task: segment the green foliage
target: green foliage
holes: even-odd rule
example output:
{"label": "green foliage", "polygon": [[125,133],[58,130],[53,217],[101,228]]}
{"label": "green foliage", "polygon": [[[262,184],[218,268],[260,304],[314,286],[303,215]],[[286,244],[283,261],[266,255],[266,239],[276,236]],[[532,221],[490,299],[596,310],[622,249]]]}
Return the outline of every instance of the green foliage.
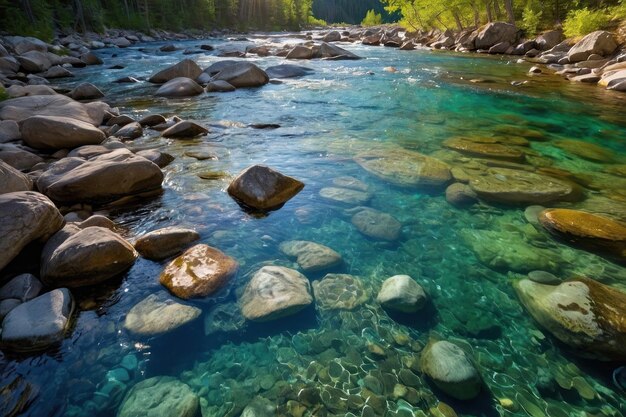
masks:
{"label": "green foliage", "polygon": [[9,96],[5,89],[1,84],[0,86],[0,101],[8,100]]}
{"label": "green foliage", "polygon": [[361,23],[362,26],[374,26],[381,25],[382,23],[382,16],[380,13],[376,13],[372,8],[372,10],[368,10],[365,17]]}
{"label": "green foliage", "polygon": [[311,16],[308,17],[308,26],[317,27],[321,26],[324,27],[328,26],[328,24],[325,20],[321,19],[318,19],[311,15]]}
{"label": "green foliage", "polygon": [[538,11],[533,7],[529,3],[524,9],[522,16],[522,20],[520,25],[525,31],[527,36],[532,36],[537,34],[541,21],[542,11]]}
{"label": "green foliage", "polygon": [[381,0],[313,0],[312,11],[315,16],[333,24],[345,23],[352,24],[359,24],[369,10],[372,10],[377,13],[381,14],[382,23],[390,23],[398,20],[399,16],[387,13],[384,8]]}
{"label": "green foliage", "polygon": [[566,19],[563,24],[563,28],[564,32],[567,37],[573,37],[582,36],[597,30],[605,28],[610,21],[610,17],[606,10],[590,10],[587,8],[582,8],[584,9],[574,10],[569,12]]}

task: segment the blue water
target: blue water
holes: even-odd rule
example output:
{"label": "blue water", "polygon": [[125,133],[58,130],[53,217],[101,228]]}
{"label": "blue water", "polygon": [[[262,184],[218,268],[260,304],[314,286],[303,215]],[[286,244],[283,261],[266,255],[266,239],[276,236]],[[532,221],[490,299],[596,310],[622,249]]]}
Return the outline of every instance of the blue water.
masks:
{"label": "blue water", "polygon": [[[183,380],[199,396],[204,416],[237,416],[256,395],[279,407],[276,415],[293,415],[294,401],[299,401],[308,416],[360,416],[366,407],[383,416],[432,416],[441,400],[462,416],[625,416],[626,402],[611,380],[611,372],[620,364],[581,360],[534,322],[518,301],[510,283],[525,272],[509,267],[495,269],[480,261],[466,236],[495,247],[537,240],[555,261],[551,272],[563,279],[582,274],[626,290],[626,268],[539,236],[524,217],[524,208],[483,204],[460,210],[446,203],[444,194],[394,186],[367,172],[351,159],[368,148],[401,147],[448,160],[456,155],[440,144],[451,137],[498,134],[532,137],[530,163],[585,174],[601,184],[589,192],[592,198],[571,207],[591,207],[625,220],[626,179],[601,171],[607,167],[581,158],[553,145],[556,140],[573,139],[599,144],[626,162],[626,125],[622,95],[591,86],[565,82],[552,75],[527,77],[529,65],[513,63],[510,58],[344,45],[367,60],[297,62],[315,70],[311,75],[254,89],[175,100],[152,97],[156,87],[147,83],[115,84],[111,81],[127,75],[142,78],[183,58],[182,51],[163,55],[157,42],[120,50],[99,50],[106,66],[75,70],[76,78],[61,83],[67,88],[89,80],[104,91],[109,104],[136,118],[153,113],[192,119],[211,128],[208,136],[185,141],[165,140],[154,131],[128,145],[135,149],[156,147],[177,157],[165,170],[164,195],[136,206],[108,209],[107,214],[121,226],[127,239],[164,226],[190,226],[201,233],[201,242],[218,248],[239,261],[240,270],[232,285],[216,297],[190,303],[204,310],[200,319],[172,333],[152,339],[133,337],[123,329],[124,317],[131,307],[151,293],[165,293],[157,278],[166,263],[139,259],[127,275],[102,287],[76,293],[80,308],[72,330],[58,350],[30,357],[3,357],[0,387],[12,383],[12,398],[28,398],[20,416],[113,416],[127,387],[152,376],[171,375]],[[204,319],[219,306],[231,305],[251,275],[266,263],[298,267],[277,249],[282,241],[296,239],[309,240],[329,246],[341,254],[345,263],[335,271],[358,276],[371,297],[363,306],[350,311],[323,311],[310,307],[293,316],[264,324],[248,323],[234,330],[205,335]],[[486,385],[478,399],[464,403],[450,398],[418,373],[419,352],[432,336],[457,342],[472,354]],[[279,210],[261,218],[248,215],[224,192],[231,177],[252,164],[266,164],[305,183],[305,189]],[[366,206],[391,214],[402,223],[401,238],[390,243],[365,237],[350,223],[349,205],[322,199],[318,191],[344,175],[366,182],[373,197]],[[397,274],[409,274],[425,288],[432,302],[414,316],[387,313],[378,306],[374,298],[383,280]],[[107,385],[107,372],[118,368],[123,358],[136,357],[138,365],[114,396],[98,395]],[[368,375],[384,383],[376,405],[364,406],[362,381]],[[199,161],[183,154],[191,150],[212,152],[218,159]],[[392,393],[396,382],[412,387],[413,397],[399,398]],[[285,62],[279,57],[248,58],[263,68]],[[204,67],[223,58],[204,54],[189,56]],[[215,180],[200,179],[199,173],[222,170],[228,176]],[[247,127],[251,123],[279,123],[279,129],[260,130]],[[301,390],[319,391],[317,402],[305,403]],[[383,348],[384,357],[370,352],[373,345]],[[104,69],[117,63],[127,67],[121,71]],[[200,45],[199,41],[180,42],[182,48]],[[311,281],[323,278],[321,274],[306,274]],[[529,81],[516,88],[511,81]],[[227,41],[211,40],[217,47]]]}

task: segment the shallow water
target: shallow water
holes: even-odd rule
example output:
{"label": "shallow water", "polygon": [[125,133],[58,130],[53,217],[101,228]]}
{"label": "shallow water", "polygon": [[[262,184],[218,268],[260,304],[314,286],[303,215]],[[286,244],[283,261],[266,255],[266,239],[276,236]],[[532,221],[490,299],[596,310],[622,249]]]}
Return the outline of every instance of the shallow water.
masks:
{"label": "shallow water", "polygon": [[[294,415],[295,399],[306,405],[308,415],[362,415],[364,409],[374,409],[374,415],[403,416],[441,415],[432,409],[442,400],[463,416],[626,416],[626,401],[611,380],[611,372],[621,364],[580,360],[534,322],[518,301],[510,283],[534,268],[522,261],[487,264],[477,256],[471,242],[496,252],[526,242],[531,251],[544,251],[551,272],[564,279],[581,274],[626,290],[626,269],[603,258],[559,244],[531,226],[524,216],[524,208],[481,204],[462,210],[447,204],[444,193],[394,186],[362,169],[352,158],[362,150],[400,146],[454,163],[461,156],[443,148],[441,142],[452,137],[509,135],[530,138],[529,163],[587,175],[590,185],[587,201],[562,206],[594,209],[626,221],[626,178],[603,172],[609,165],[591,162],[554,145],[556,140],[575,139],[603,146],[622,164],[626,163],[626,122],[622,95],[546,75],[528,77],[529,65],[511,63],[511,57],[493,57],[346,45],[348,49],[368,59],[357,61],[310,61],[299,63],[315,70],[311,75],[254,89],[175,100],[152,98],[155,87],[146,83],[115,85],[112,81],[123,76],[144,77],[183,58],[182,51],[163,55],[157,42],[121,50],[98,50],[107,65],[125,64],[123,71],[92,67],[74,71],[77,77],[61,85],[69,88],[86,79],[104,90],[108,102],[136,119],[152,112],[192,119],[211,128],[210,135],[192,140],[164,140],[154,131],[128,144],[133,149],[157,147],[177,157],[165,170],[164,195],[138,206],[111,209],[108,214],[123,227],[126,238],[173,224],[197,229],[203,242],[220,249],[241,263],[234,284],[217,297],[191,303],[204,311],[199,320],[170,334],[149,340],[133,337],[122,328],[127,310],[151,293],[166,293],[157,281],[164,264],[140,259],[124,277],[103,288],[77,294],[80,308],[73,330],[57,351],[30,357],[6,357],[1,382],[30,401],[21,416],[114,416],[126,387],[151,376],[172,375],[182,380],[200,395],[204,416],[237,416],[255,396],[263,397],[280,408],[276,415]],[[266,324],[249,324],[205,335],[204,320],[218,307],[236,302],[236,293],[263,264],[298,266],[277,249],[281,241],[297,239],[309,240],[329,246],[342,255],[344,264],[333,271],[358,276],[370,297],[364,304],[350,311],[308,308],[296,315]],[[430,337],[450,339],[465,347],[479,368],[486,387],[476,400],[461,403],[445,395],[418,372],[417,357]],[[260,218],[248,215],[224,192],[230,178],[251,164],[265,164],[306,183],[305,189],[280,209]],[[402,223],[401,237],[392,243],[364,237],[350,222],[349,205],[323,199],[318,191],[344,175],[366,182],[373,196],[366,206],[391,214]],[[414,316],[387,313],[374,300],[383,280],[397,274],[409,274],[425,288],[432,302]],[[133,356],[139,364],[114,395],[104,396],[109,372]],[[378,403],[362,399],[364,387],[371,390],[372,379],[380,381]],[[183,154],[189,151],[211,152],[217,159],[199,161]],[[204,67],[222,58],[205,54],[189,56]],[[279,57],[249,59],[264,68],[284,61]],[[412,388],[411,396],[394,396],[394,385],[399,383]],[[201,179],[199,173],[222,170],[226,176],[213,180]],[[247,127],[251,123],[278,123],[281,128],[260,130]],[[323,274],[306,274],[311,281],[323,278]],[[202,43],[181,41],[183,48]],[[302,398],[317,389],[319,397]],[[516,87],[510,81],[529,81]],[[384,71],[392,65],[398,72]]]}

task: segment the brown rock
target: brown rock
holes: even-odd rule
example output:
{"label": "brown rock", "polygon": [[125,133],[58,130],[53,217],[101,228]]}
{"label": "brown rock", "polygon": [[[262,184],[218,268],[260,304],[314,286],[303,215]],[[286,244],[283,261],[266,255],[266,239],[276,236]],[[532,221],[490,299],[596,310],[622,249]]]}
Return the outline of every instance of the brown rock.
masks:
{"label": "brown rock", "polygon": [[459,138],[446,140],[443,144],[446,147],[467,155],[488,158],[498,159],[515,162],[522,162],[526,159],[523,151],[500,144],[494,143],[479,143]]}
{"label": "brown rock", "polygon": [[237,200],[245,205],[254,209],[265,210],[277,209],[302,190],[304,184],[296,179],[282,174],[266,166],[257,165],[248,168],[242,172],[232,181],[227,190],[230,195]]}
{"label": "brown rock", "polygon": [[202,73],[202,69],[192,60],[186,59],[174,65],[156,73],[151,76],[148,81],[152,83],[162,84],[178,77],[186,77],[194,80]]}
{"label": "brown rock", "polygon": [[603,162],[605,163],[614,161],[614,155],[610,150],[594,144],[577,140],[560,140],[555,142],[556,146],[570,153],[585,159],[596,162]]}
{"label": "brown rock", "polygon": [[21,125],[22,140],[30,147],[38,149],[54,149],[73,148],[84,145],[94,145],[99,144],[104,141],[106,137],[103,132],[89,123],[67,117],[47,116],[32,116],[23,121]]}
{"label": "brown rock", "polygon": [[158,260],[163,259],[181,252],[191,243],[198,240],[200,237],[198,233],[193,230],[175,227],[168,227],[147,233],[139,238],[134,245],[136,250],[145,258]]}

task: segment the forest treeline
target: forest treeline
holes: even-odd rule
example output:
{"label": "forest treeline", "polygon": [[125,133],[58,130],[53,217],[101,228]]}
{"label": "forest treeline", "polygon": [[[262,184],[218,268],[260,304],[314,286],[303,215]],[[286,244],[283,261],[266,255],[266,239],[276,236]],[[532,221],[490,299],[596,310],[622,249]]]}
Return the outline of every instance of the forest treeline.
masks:
{"label": "forest treeline", "polygon": [[107,28],[118,28],[144,30],[157,29],[171,30],[228,28],[244,30],[266,30],[299,29],[312,21],[312,0],[0,0],[0,29],[12,34],[32,35],[47,38],[51,37],[55,30],[95,31],[99,32]]}
{"label": "forest treeline", "polygon": [[372,10],[376,13],[381,15],[382,22],[389,23],[397,21],[400,14],[387,12],[383,4],[380,0],[314,0],[312,10],[315,17],[323,20],[329,23],[340,23],[359,24],[366,16],[367,12]]}

